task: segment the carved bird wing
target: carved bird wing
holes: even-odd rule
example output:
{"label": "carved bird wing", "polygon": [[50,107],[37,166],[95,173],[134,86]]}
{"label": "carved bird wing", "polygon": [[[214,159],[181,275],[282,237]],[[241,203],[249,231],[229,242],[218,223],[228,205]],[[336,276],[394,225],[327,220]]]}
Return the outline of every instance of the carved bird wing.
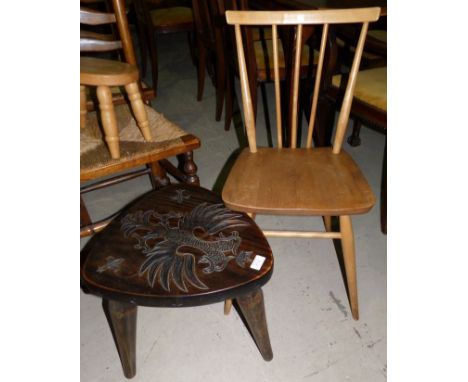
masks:
{"label": "carved bird wing", "polygon": [[197,276],[195,268],[195,256],[190,253],[180,253],[178,250],[179,244],[168,240],[164,240],[156,245],[147,255],[146,259],[142,264],[140,268],[140,275],[147,273],[147,280],[152,287],[157,279],[163,290],[170,291],[170,282],[173,281],[180,290],[187,292],[186,281],[199,289],[209,289]]}
{"label": "carved bird wing", "polygon": [[180,228],[188,230],[192,230],[198,227],[203,229],[210,234],[215,234],[220,231],[229,228],[247,226],[248,222],[244,218],[242,214],[234,212],[228,209],[222,204],[211,204],[203,203],[198,205],[187,215],[182,218],[180,222]]}

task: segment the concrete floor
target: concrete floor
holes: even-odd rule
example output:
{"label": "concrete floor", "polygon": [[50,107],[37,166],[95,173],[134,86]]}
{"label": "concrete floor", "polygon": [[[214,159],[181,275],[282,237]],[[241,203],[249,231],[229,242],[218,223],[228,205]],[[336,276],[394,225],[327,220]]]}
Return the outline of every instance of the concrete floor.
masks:
{"label": "concrete floor", "polygon": [[[275,269],[271,280],[264,288],[267,319],[274,358],[270,363],[263,360],[236,310],[224,317],[222,303],[192,308],[139,308],[137,336],[137,374],[133,381],[215,381],[274,382],[297,381],[343,381],[376,382],[386,380],[386,269],[386,236],[380,232],[378,203],[370,213],[353,218],[356,244],[360,314],[359,322],[352,319],[337,256],[332,241],[299,239],[269,239],[275,258]],[[158,87],[158,97],[152,105],[171,120],[201,139],[202,147],[194,153],[201,184],[205,188],[218,190],[223,178],[223,170],[229,157],[239,146],[240,131],[233,128],[225,133],[222,122],[214,121],[215,105],[214,89],[207,77],[203,101],[196,102],[196,71],[190,60],[186,37],[182,34],[160,38],[160,77]],[[99,298],[81,293],[81,381],[125,381],[119,359]],[[362,129],[362,146],[355,148],[343,145],[361,167],[375,193],[379,195],[382,160],[385,137],[369,129]],[[99,217],[116,210],[150,188],[149,180],[142,178],[91,195],[86,199],[93,216]],[[313,219],[258,216],[257,223],[264,228],[286,227],[292,229],[323,229],[321,220]],[[259,144],[266,145],[264,109],[260,100],[258,124]],[[269,108],[273,110],[272,88],[267,86]]]}

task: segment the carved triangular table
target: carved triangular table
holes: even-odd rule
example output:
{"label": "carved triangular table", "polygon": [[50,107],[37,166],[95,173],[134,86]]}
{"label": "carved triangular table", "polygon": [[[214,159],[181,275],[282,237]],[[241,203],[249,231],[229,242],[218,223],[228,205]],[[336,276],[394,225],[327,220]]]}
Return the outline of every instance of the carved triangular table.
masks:
{"label": "carved triangular table", "polygon": [[247,215],[228,210],[216,194],[200,187],[178,184],[147,193],[129,205],[100,233],[94,236],[82,252],[81,281],[84,290],[102,297],[120,356],[125,376],[130,379],[136,372],[135,349],[136,318],[137,306],[174,307],[196,306],[219,302],[228,299],[235,299],[264,359],[268,361],[273,357],[267,328],[261,287],[270,279],[273,269],[273,259],[270,247],[261,230]]}

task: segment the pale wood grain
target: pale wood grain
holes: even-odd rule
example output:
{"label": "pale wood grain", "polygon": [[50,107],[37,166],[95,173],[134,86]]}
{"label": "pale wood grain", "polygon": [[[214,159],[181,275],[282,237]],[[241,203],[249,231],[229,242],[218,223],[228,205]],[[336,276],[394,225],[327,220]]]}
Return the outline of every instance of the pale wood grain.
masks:
{"label": "pale wood grain", "polygon": [[91,57],[80,57],[80,84],[92,86],[99,86],[103,85],[108,86],[122,86],[137,81],[139,76],[138,73],[138,69],[133,65],[122,62],[110,60]]}
{"label": "pale wood grain", "polygon": [[343,151],[334,155],[331,148],[317,148],[312,150],[303,148],[292,149],[258,148],[257,153],[251,153],[248,149],[244,149],[238,158],[229,175],[222,193],[225,204],[230,208],[241,211],[261,214],[335,216],[342,214],[358,214],[368,212],[375,202],[375,197],[371,189],[357,165],[347,153]]}
{"label": "pale wood grain", "polygon": [[227,24],[258,25],[273,25],[328,24],[357,23],[377,21],[380,16],[380,7],[371,7],[369,8],[341,9],[328,10],[292,11],[254,11],[226,11]]}
{"label": "pale wood grain", "polygon": [[312,147],[312,138],[316,115],[320,87],[320,83],[322,75],[323,64],[325,53],[326,43],[328,32],[328,23],[323,26],[319,57],[317,65],[316,76],[314,86],[313,98],[312,102],[307,139],[306,145],[307,149]]}
{"label": "pale wood grain", "polygon": [[263,234],[267,237],[279,237],[284,238],[288,237],[305,238],[311,238],[334,239],[339,239],[343,236],[338,232],[325,232],[303,231],[297,231],[285,230],[281,231],[271,230],[262,230]]}
{"label": "pale wood grain", "polygon": [[[295,56],[294,65],[293,80],[293,84],[292,105],[298,105],[299,80],[300,74],[300,67],[302,40],[302,35],[303,27],[301,23],[297,27],[296,39]],[[297,107],[293,107],[292,111],[291,130],[291,147],[296,149],[297,141]]]}
{"label": "pale wood grain", "polygon": [[282,138],[282,121],[281,104],[280,85],[279,62],[278,44],[277,27],[278,26],[274,25],[272,27],[273,57],[274,67],[274,75],[275,97],[276,114],[277,136],[277,145],[280,149],[283,147]]}
{"label": "pale wood grain", "polygon": [[256,146],[255,121],[252,102],[247,74],[246,62],[245,57],[241,33],[240,26],[236,24],[235,31],[239,68],[239,74],[241,86],[242,99],[245,123],[246,127],[250,150],[252,152],[256,152],[257,148]]}
{"label": "pale wood grain", "polygon": [[345,266],[348,289],[349,296],[352,315],[355,320],[359,319],[357,286],[356,263],[355,254],[354,237],[351,220],[350,216],[343,215],[339,217],[342,236],[341,245],[342,243],[343,257]]}
{"label": "pale wood grain", "polygon": [[128,94],[132,109],[134,113],[137,124],[144,138],[149,142],[152,138],[151,132],[149,126],[148,118],[140,92],[138,84],[135,82],[133,82],[124,86]]}
{"label": "pale wood grain", "polygon": [[97,86],[97,95],[99,102],[99,106],[101,113],[102,123],[105,135],[105,141],[107,142],[112,159],[118,159],[120,155],[119,133],[114,108],[112,101],[112,94],[109,87],[105,86]]}

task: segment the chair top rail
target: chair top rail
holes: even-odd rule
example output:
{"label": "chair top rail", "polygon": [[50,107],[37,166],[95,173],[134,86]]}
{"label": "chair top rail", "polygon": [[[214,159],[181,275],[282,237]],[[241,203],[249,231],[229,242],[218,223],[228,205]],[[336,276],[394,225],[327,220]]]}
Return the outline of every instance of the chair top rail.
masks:
{"label": "chair top rail", "polygon": [[226,15],[227,23],[232,25],[236,24],[247,25],[287,25],[310,24],[334,24],[372,22],[377,21],[380,16],[381,7],[370,7],[368,8],[358,8],[317,10],[283,11],[226,11]]}

